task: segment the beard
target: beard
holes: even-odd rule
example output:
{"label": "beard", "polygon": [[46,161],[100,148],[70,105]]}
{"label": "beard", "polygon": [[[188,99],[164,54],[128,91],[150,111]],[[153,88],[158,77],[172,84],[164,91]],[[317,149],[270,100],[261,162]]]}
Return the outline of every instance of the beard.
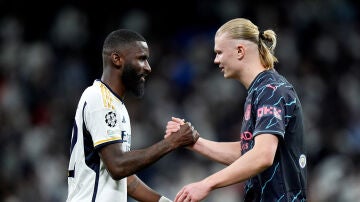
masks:
{"label": "beard", "polygon": [[125,65],[124,68],[122,76],[122,80],[125,87],[126,91],[129,91],[133,93],[135,97],[139,98],[143,97],[144,93],[145,83],[142,81],[141,80],[142,74],[138,74],[135,69],[137,69],[131,65]]}

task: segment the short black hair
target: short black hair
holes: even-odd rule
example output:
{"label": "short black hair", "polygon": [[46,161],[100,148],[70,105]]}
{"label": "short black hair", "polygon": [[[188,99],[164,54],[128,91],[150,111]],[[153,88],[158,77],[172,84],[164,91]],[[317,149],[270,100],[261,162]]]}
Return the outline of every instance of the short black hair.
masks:
{"label": "short black hair", "polygon": [[146,42],[145,38],[140,34],[135,31],[127,29],[117,29],[119,30],[112,31],[106,38],[103,45],[103,53],[110,52],[111,52],[128,44],[137,41],[142,41]]}

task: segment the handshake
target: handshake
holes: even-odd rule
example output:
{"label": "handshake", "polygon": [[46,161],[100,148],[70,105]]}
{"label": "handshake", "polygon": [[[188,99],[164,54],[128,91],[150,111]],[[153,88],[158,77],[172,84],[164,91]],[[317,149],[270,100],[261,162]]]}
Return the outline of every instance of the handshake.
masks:
{"label": "handshake", "polygon": [[172,116],[172,120],[167,123],[165,134],[164,138],[168,140],[172,143],[174,147],[178,147],[189,146],[195,144],[197,140],[198,140],[200,136],[198,132],[194,128],[191,124],[190,122],[186,122],[184,121],[186,120],[173,117]]}

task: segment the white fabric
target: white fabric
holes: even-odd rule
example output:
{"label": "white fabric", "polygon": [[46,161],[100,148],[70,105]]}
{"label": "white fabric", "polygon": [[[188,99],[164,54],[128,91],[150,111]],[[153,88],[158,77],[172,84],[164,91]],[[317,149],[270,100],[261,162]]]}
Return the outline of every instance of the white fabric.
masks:
{"label": "white fabric", "polygon": [[171,202],[173,201],[169,199],[164,196],[162,196],[159,200],[159,202]]}
{"label": "white fabric", "polygon": [[[104,84],[100,80],[95,80],[93,85],[87,88],[83,93],[78,104],[75,117],[76,125],[77,130],[73,127],[72,141],[77,140],[71,154],[69,165],[69,171],[73,171],[74,177],[68,177],[68,193],[67,202],[80,202],[82,201],[91,202],[95,197],[95,201],[108,202],[118,201],[127,202],[127,183],[126,178],[118,181],[113,180],[106,169],[98,154],[98,149],[105,145],[120,142],[122,145],[122,150],[125,152],[130,150],[131,142],[131,131],[129,115],[123,102]],[[87,130],[90,134],[86,133]]]}

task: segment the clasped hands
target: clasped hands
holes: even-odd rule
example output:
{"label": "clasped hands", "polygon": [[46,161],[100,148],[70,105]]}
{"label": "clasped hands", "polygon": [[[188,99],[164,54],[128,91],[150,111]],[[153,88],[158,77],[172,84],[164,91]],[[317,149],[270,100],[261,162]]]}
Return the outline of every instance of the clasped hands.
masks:
{"label": "clasped hands", "polygon": [[177,135],[180,136],[186,136],[191,135],[192,139],[188,141],[187,142],[185,146],[194,145],[200,136],[198,132],[194,128],[190,122],[186,122],[184,121],[186,120],[173,117],[172,118],[170,121],[168,121],[165,132],[164,138],[168,138],[169,137],[175,133],[181,133]]}
{"label": "clasped hands", "polygon": [[[199,181],[201,182],[193,183],[183,187],[177,194],[175,199],[174,202],[196,202],[200,201],[206,197],[209,193],[211,191],[207,188],[206,184],[204,187],[204,181]],[[193,146],[199,138],[200,136],[198,132],[194,128],[191,124],[190,122],[187,122],[183,119],[172,117],[172,118],[167,124],[164,138],[167,138],[182,130],[183,128],[190,127],[192,131],[192,134],[194,142],[193,143],[188,145],[189,146]]]}

